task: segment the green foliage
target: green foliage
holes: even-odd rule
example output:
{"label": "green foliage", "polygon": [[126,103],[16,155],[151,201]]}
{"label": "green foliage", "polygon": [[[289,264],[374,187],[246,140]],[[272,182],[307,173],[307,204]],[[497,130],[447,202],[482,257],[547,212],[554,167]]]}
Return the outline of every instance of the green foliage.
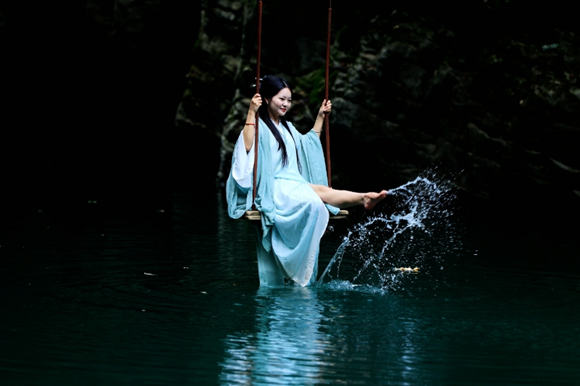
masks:
{"label": "green foliage", "polygon": [[305,94],[307,99],[307,105],[308,103],[314,112],[313,105],[316,111],[324,98],[325,84],[325,69],[323,68],[314,71],[304,76],[297,78],[296,81],[297,81],[296,90]]}
{"label": "green foliage", "polygon": [[[348,182],[350,189],[375,180],[377,171],[368,169],[368,162],[383,165],[384,178],[401,182],[412,178],[435,161],[443,161],[452,168],[465,171],[462,188],[487,197],[500,196],[506,184],[522,182],[523,176],[547,186],[563,176],[559,183],[580,189],[579,182],[564,174],[554,174],[554,159],[564,165],[580,168],[578,150],[570,144],[578,140],[580,93],[577,74],[580,64],[579,35],[570,22],[570,9],[538,8],[520,1],[492,0],[481,2],[454,0],[441,4],[420,0],[411,3],[399,0],[362,7],[351,2],[337,0],[333,3],[330,96],[336,102],[333,117],[333,178]],[[290,80],[296,95],[295,118],[308,122],[324,98],[325,72],[320,47],[326,39],[326,5],[317,3],[305,14],[298,4],[265,3],[262,48],[262,74],[279,74]],[[243,26],[240,18],[221,20],[217,11],[210,13],[206,39],[196,52],[196,64],[201,71],[190,73],[191,102],[183,107],[191,117],[208,117],[207,122],[199,122],[220,131],[225,113],[218,106],[231,107],[230,92],[253,81],[255,44],[253,22]],[[226,65],[242,55],[242,68],[248,68],[233,87]],[[363,148],[366,158],[347,157],[352,148]],[[242,97],[235,99],[241,112],[246,103]],[[309,108],[298,106],[301,99]],[[250,38],[240,39],[246,31]]]}

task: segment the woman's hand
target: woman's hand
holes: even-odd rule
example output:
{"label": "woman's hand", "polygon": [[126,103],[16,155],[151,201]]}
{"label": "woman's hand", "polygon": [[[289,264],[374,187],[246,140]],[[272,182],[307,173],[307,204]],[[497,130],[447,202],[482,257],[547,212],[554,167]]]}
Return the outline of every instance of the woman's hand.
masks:
{"label": "woman's hand", "polygon": [[320,138],[321,133],[325,114],[329,114],[331,111],[332,105],[330,100],[324,100],[322,103],[317,116],[313,129],[316,134]]}
{"label": "woman's hand", "polygon": [[320,117],[324,117],[324,114],[330,114],[332,107],[331,101],[329,100],[324,100],[322,103],[318,113],[319,118]]}
{"label": "woman's hand", "polygon": [[258,93],[257,93],[252,97],[250,105],[250,109],[255,115],[262,104],[262,99],[260,94]]}

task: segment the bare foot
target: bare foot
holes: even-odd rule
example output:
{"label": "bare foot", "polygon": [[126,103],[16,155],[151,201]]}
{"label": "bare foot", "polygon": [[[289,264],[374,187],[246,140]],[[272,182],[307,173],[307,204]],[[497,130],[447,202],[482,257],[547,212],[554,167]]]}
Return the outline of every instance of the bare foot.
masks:
{"label": "bare foot", "polygon": [[372,209],[376,204],[385,198],[388,193],[385,189],[379,193],[373,193],[375,192],[368,193],[363,196],[364,202],[364,207],[367,211],[368,210]]}

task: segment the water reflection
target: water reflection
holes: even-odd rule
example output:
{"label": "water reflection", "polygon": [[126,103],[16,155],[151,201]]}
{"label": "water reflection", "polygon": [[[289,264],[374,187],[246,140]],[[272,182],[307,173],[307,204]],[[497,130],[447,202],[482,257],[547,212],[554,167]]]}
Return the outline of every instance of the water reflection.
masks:
{"label": "water reflection", "polygon": [[256,308],[255,322],[249,331],[240,331],[227,335],[224,341],[224,358],[220,365],[219,382],[223,385],[261,385],[288,384],[305,385],[337,382],[356,379],[366,384],[380,384],[388,381],[394,384],[404,384],[415,379],[432,379],[433,375],[429,369],[419,369],[432,339],[421,332],[423,322],[415,318],[413,307],[405,306],[398,297],[354,289],[347,291],[333,289],[329,285],[318,289],[293,287],[277,289],[260,288],[255,296]]}
{"label": "water reflection", "polygon": [[317,292],[310,288],[290,287],[279,289],[260,288],[255,296],[257,301],[255,332],[238,332],[227,336],[225,340],[226,351],[219,380],[223,384],[251,384],[255,385],[290,384],[306,385],[316,383],[321,370],[320,352],[324,352],[329,338],[319,327],[323,316],[323,307],[319,302]]}

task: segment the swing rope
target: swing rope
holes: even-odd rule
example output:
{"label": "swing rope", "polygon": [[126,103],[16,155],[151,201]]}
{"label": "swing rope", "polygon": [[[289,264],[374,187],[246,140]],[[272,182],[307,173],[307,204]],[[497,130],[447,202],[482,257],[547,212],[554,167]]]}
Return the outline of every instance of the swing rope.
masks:
{"label": "swing rope", "polygon": [[[328,19],[327,39],[326,56],[325,81],[325,100],[328,101],[329,99],[329,73],[330,51],[331,27],[332,4],[332,0],[329,0]],[[326,162],[327,170],[328,186],[331,187],[331,173],[330,150],[329,121],[329,114],[325,114],[325,127],[326,135],[325,133],[326,145]]]}
{"label": "swing rope", "polygon": [[[257,110],[255,119],[255,123],[254,158],[253,181],[253,189],[252,210],[256,210],[255,203],[257,192],[258,148],[259,126],[259,113]],[[256,93],[259,93],[260,89],[260,69],[261,47],[262,19],[262,1],[259,1],[258,31],[257,52],[257,62],[256,85]]]}

